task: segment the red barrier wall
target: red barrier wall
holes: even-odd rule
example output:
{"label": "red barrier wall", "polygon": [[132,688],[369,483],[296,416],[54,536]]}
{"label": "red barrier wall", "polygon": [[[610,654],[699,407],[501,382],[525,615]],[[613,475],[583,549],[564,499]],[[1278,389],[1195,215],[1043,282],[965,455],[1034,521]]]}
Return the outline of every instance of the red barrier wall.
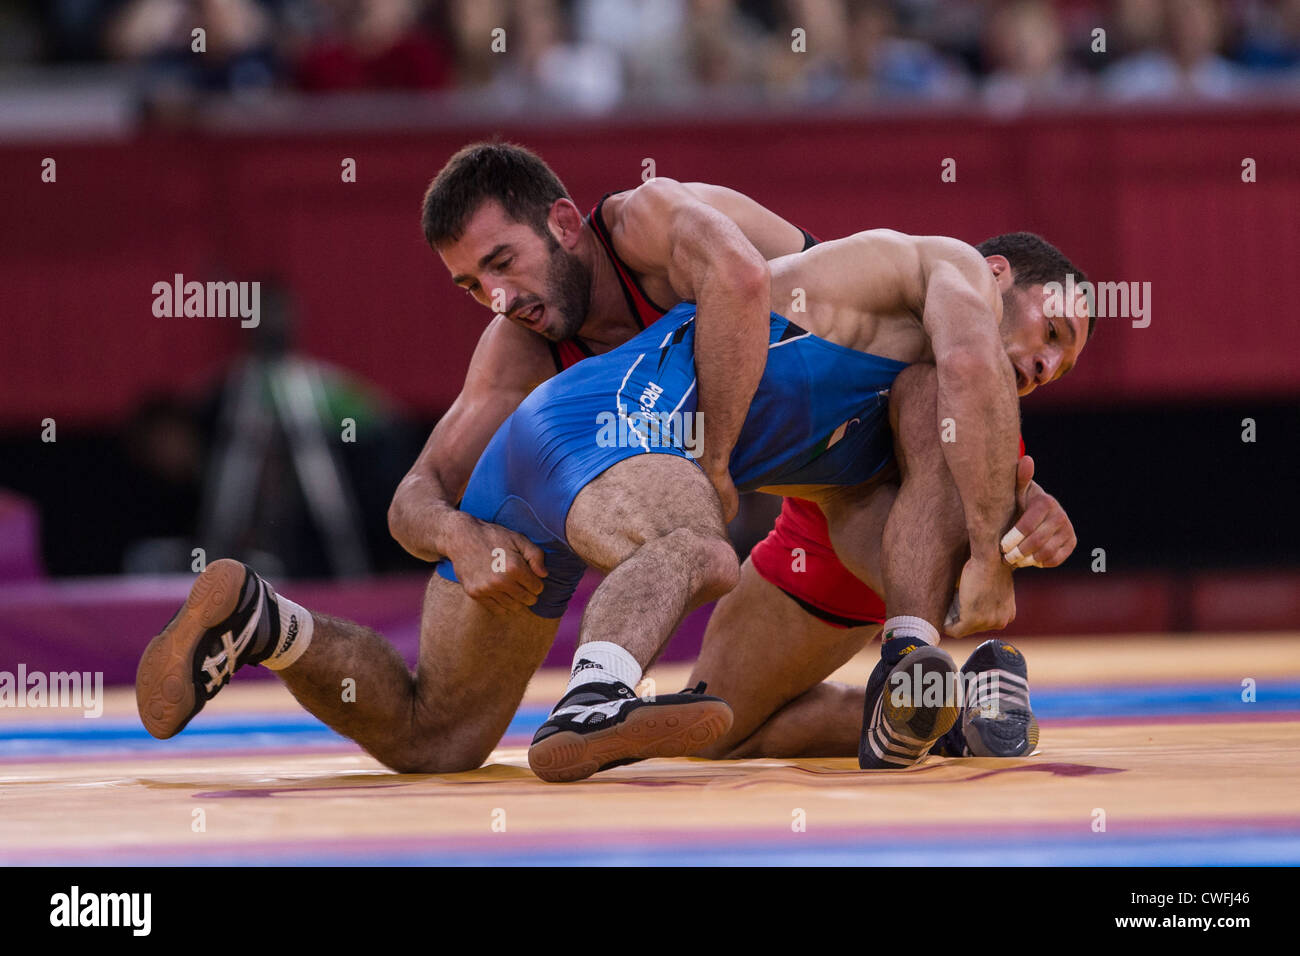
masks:
{"label": "red barrier wall", "polygon": [[[1283,284],[1300,259],[1300,111],[1260,109],[1239,113],[1090,114],[1002,121],[964,117],[782,119],[518,128],[499,131],[542,152],[585,208],[605,192],[638,183],[644,157],[654,158],[660,176],[728,183],[826,238],[876,226],[978,239],[1022,227],[1047,234],[1097,280],[1152,282],[1151,327],[1134,330],[1125,319],[1100,320],[1100,333],[1069,380],[1033,397],[1036,403],[1089,403],[1190,397],[1300,394],[1300,327]],[[436,413],[452,401],[486,314],[455,289],[418,233],[418,205],[425,183],[456,147],[498,130],[457,128],[429,132],[154,136],[119,144],[57,144],[0,147],[0,206],[5,216],[0,263],[0,428],[37,428],[42,417],[86,425],[118,417],[150,389],[195,387],[242,347],[245,336],[234,319],[159,319],[152,316],[152,285],[180,271],[189,279],[284,277],[297,293],[304,348],[379,383],[419,413]],[[358,182],[340,182],[342,158],[357,159]],[[41,159],[57,160],[57,183],[40,182]],[[957,159],[957,182],[939,181],[944,157]],[[1242,183],[1241,164],[1255,158],[1259,182]]]}

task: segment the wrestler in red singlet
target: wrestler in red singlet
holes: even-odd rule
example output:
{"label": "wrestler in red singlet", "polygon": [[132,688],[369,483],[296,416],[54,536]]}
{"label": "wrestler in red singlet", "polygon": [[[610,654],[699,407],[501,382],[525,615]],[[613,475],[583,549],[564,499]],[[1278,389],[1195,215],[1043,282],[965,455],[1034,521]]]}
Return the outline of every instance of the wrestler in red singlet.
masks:
{"label": "wrestler in red singlet", "polygon": [[[884,602],[840,562],[832,549],[825,517],[813,502],[786,497],[773,531],[751,551],[750,558],[759,574],[817,617],[836,626],[845,627],[884,622]],[[649,299],[630,270],[616,254],[601,210],[610,192],[593,207],[588,220],[615,269],[629,309],[641,329],[659,319],[667,310]],[[559,372],[594,354],[579,338],[549,344]],[[819,241],[804,229],[805,250]],[[804,560],[797,563],[792,554],[797,547],[803,549]],[[794,571],[796,564],[803,570]]]}
{"label": "wrestler in red singlet", "polygon": [[[832,548],[826,518],[815,503],[795,498],[785,498],[773,530],[750,551],[750,560],[759,575],[789,596],[808,612],[831,625],[843,628],[884,623],[885,609],[883,600],[839,561]],[[647,327],[668,311],[648,298],[631,271],[616,254],[601,211],[609,193],[593,207],[588,220],[615,269],[629,309],[641,329]],[[558,372],[593,354],[579,338],[549,344]],[[805,250],[819,241],[803,229]],[[795,554],[795,549],[802,549],[802,557]]]}

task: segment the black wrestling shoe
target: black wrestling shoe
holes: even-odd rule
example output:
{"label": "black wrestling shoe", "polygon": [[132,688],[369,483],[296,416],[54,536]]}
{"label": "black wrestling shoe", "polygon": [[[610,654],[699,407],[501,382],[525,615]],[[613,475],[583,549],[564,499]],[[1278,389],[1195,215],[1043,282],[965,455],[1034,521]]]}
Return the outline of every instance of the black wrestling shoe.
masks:
{"label": "black wrestling shoe", "polygon": [[1032,753],[1039,741],[1039,727],[1030,705],[1026,662],[1019,650],[1004,640],[990,639],[979,645],[960,670],[966,697],[961,719],[935,746],[934,753],[943,756],[1018,757]]}
{"label": "black wrestling shoe", "polygon": [[897,769],[916,765],[930,752],[931,748],[956,722],[961,708],[961,689],[953,659],[942,649],[901,638],[894,638],[883,643],[881,660],[872,672],[865,694],[863,726],[859,746],[859,764],[862,769]]}
{"label": "black wrestling shoe", "polygon": [[278,609],[273,590],[245,565],[230,559],[221,559],[207,566],[194,583],[186,600],[162,632],[147,645],[138,666],[136,688],[138,712],[145,727],[155,738],[166,739],[180,732],[241,666],[259,663],[276,647],[273,637],[279,633]]}
{"label": "black wrestling shoe", "polygon": [[562,698],[535,736],[528,753],[529,766],[540,778],[549,782],[577,781],[612,767],[654,757],[675,757],[688,755],[713,743],[730,729],[733,713],[724,700],[703,695],[703,683],[692,691],[646,699],[638,698],[630,687],[620,682],[593,682],[576,687]]}

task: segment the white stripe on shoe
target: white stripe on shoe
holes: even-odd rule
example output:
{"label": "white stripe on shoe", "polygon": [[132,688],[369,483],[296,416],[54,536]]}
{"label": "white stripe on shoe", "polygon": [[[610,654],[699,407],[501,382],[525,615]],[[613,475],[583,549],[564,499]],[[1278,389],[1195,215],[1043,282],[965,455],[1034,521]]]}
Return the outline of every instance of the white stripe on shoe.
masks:
{"label": "white stripe on shoe", "polygon": [[874,707],[868,741],[874,754],[879,760],[901,766],[911,766],[924,757],[933,745],[934,741],[925,741],[899,732],[892,727],[882,714],[884,696],[882,692]]}
{"label": "white stripe on shoe", "polygon": [[979,673],[976,677],[970,698],[966,703],[967,711],[974,710],[989,711],[989,703],[996,703],[995,712],[1015,708],[1030,709],[1028,681],[1018,675],[1001,669],[991,669]]}
{"label": "white stripe on shoe", "polygon": [[232,640],[232,632],[228,631],[222,634],[223,649],[214,657],[205,657],[202,668],[209,678],[206,689],[210,693],[226,679],[232,677],[237,667],[237,661],[249,643],[257,627],[264,608],[264,592],[263,587],[257,586],[257,606],[238,638]]}

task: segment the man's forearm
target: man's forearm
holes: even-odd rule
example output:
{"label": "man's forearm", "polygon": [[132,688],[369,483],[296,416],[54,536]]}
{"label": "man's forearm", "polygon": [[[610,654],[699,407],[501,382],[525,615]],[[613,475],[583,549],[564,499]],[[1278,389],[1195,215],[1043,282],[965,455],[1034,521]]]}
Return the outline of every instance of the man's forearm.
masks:
{"label": "man's forearm", "polygon": [[413,473],[406,476],[396,490],[388,512],[389,533],[406,551],[416,557],[431,562],[439,560],[447,555],[447,542],[462,514],[449,499],[450,497],[436,477]]}
{"label": "man's forearm", "polygon": [[1015,480],[1018,445],[1018,403],[1016,399],[1014,374],[1003,356],[967,356],[938,366],[938,423],[945,460],[961,498],[966,517],[972,558],[1000,560],[999,541],[1015,516]]}
{"label": "man's forearm", "polygon": [[738,439],[751,402],[761,379],[767,358],[770,305],[770,282],[765,270],[753,270],[754,274],[742,277],[736,285],[702,291],[697,302],[696,365],[698,406],[705,436],[699,463],[708,471],[724,471],[727,467],[731,451]]}

